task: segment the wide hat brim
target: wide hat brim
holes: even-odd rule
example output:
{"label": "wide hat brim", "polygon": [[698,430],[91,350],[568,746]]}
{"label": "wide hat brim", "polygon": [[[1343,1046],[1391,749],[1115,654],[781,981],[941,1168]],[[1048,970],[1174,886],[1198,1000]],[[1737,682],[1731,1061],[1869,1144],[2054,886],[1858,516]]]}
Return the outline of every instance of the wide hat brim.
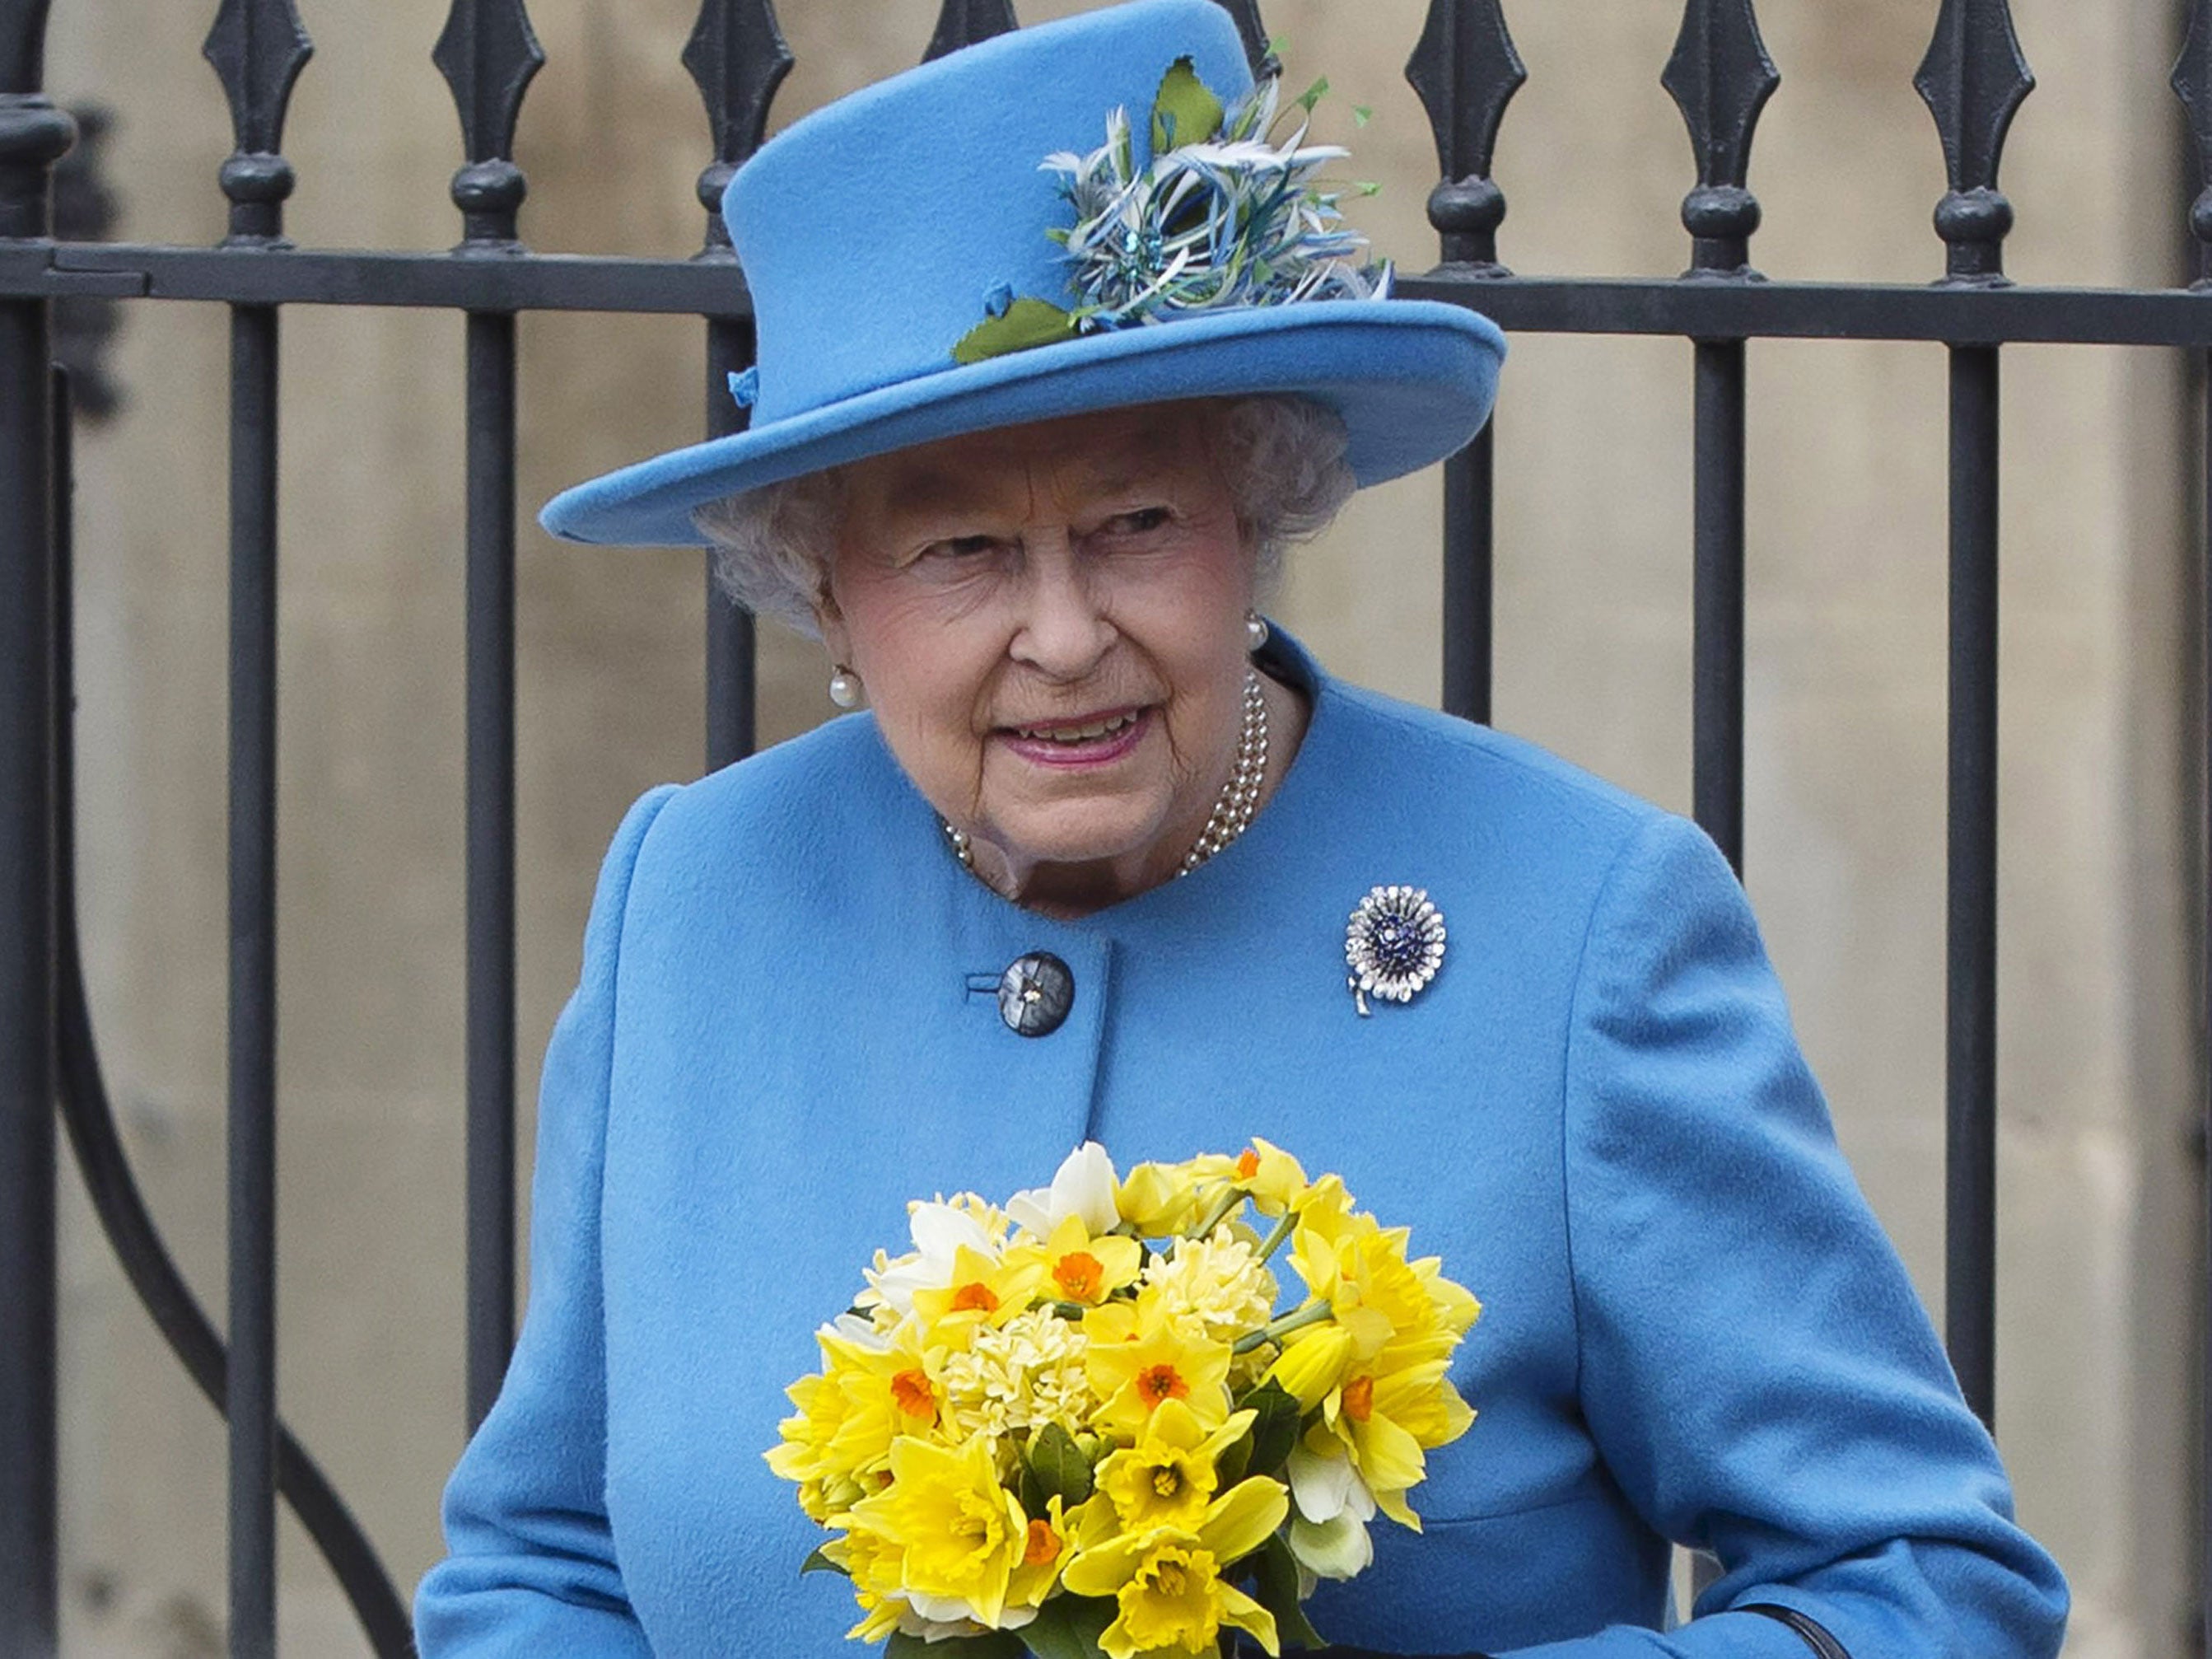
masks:
{"label": "wide hat brim", "polygon": [[1158,402],[1264,393],[1306,395],[1338,412],[1349,431],[1348,465],[1360,486],[1382,483],[1446,459],[1474,439],[1488,418],[1505,349],[1504,336],[1486,317],[1435,301],[1340,300],[1204,313],[1039,348],[904,380],[625,467],[562,492],[539,515],[547,532],[570,541],[617,545],[702,545],[706,541],[691,520],[695,509],[720,497],[890,452],[989,429]]}

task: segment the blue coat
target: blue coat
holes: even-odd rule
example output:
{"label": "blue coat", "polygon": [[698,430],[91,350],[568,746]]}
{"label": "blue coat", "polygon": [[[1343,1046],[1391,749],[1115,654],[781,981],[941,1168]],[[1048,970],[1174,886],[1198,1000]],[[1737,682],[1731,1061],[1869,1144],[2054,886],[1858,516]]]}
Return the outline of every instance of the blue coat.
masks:
{"label": "blue coat", "polygon": [[[1375,1565],[1311,1607],[1332,1640],[1392,1652],[1587,1659],[1808,1659],[1787,1625],[1730,1608],[1778,1603],[1815,1618],[1857,1659],[2049,1659],[2059,1648],[2066,1594],[2055,1565],[2015,1524],[1997,1455],[1966,1408],[1906,1276],[1844,1164],[1737,882],[1698,830],[1515,740],[1334,683],[1291,647],[1282,659],[1314,695],[1311,729],[1279,793],[1238,843],[1194,874],[1076,922],[1048,921],[1002,901],[963,871],[866,716],[854,717],[632,809],[605,862],[585,945],[582,980],[547,1053],[536,1167],[530,1309],[502,1395],[452,1477],[445,1512],[451,1555],[422,1582],[416,1612],[424,1656],[847,1656],[854,1611],[844,1580],[796,1571],[819,1537],[764,1463],[791,1381],[817,1365],[813,1329],[848,1304],[875,1249],[902,1243],[908,1199],[970,1188],[997,1198],[1040,1182],[1087,1136],[1127,1165],[1269,1139],[1328,1171],[1485,1303],[1454,1375],[1480,1417],[1413,1495],[1421,1535],[1376,1521]],[[1372,885],[1425,886],[1450,932],[1441,975],[1416,1000],[1358,1016],[1344,978],[1346,915]],[[1073,969],[1074,1009],[1052,1036],[1018,1037],[1000,1019],[992,988],[1012,960],[1041,949]],[[1713,1550],[1727,1569],[1685,1624],[1666,1633],[1669,1539]]]}

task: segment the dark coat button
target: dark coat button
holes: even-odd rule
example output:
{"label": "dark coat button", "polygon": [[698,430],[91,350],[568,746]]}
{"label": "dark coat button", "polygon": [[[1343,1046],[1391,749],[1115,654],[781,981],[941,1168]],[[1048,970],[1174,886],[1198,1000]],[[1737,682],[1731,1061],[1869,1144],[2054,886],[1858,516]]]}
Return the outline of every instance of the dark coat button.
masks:
{"label": "dark coat button", "polygon": [[1024,1037],[1042,1037],[1054,1032],[1065,1021],[1074,1000],[1074,979],[1065,961],[1046,951],[1023,956],[1006,969],[999,984],[998,1000],[1002,1020],[1012,1030]]}

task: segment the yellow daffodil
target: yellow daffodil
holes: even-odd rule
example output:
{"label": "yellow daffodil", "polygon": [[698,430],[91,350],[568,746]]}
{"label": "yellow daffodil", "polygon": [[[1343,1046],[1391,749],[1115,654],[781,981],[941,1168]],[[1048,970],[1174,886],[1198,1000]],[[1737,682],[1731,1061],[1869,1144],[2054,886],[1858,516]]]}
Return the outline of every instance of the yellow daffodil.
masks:
{"label": "yellow daffodil", "polygon": [[1103,1304],[1113,1291],[1136,1283],[1142,1264],[1142,1250],[1135,1238],[1114,1235],[1094,1235],[1081,1215],[1071,1213],[1060,1219],[1041,1245],[1018,1245],[1007,1254],[1009,1261],[1036,1262],[1042,1274],[1037,1294],[1088,1308]]}
{"label": "yellow daffodil", "polygon": [[1010,1609],[1033,1609],[1040,1606],[1059,1583],[1061,1569],[1074,1553],[1072,1525],[1064,1511],[1063,1499],[1055,1495],[1048,1499],[1045,1515],[1027,1519],[1021,1561],[1011,1573],[1006,1602]]}
{"label": "yellow daffodil", "polygon": [[1182,1401],[1170,1398],[1156,1408],[1136,1445],[1112,1452],[1097,1469],[1097,1488],[1111,1504],[1121,1529],[1134,1532],[1163,1526],[1194,1530],[1203,1516],[1218,1488],[1217,1459],[1249,1427],[1256,1414],[1249,1410],[1235,1413],[1211,1434]]}
{"label": "yellow daffodil", "polygon": [[1182,1166],[1146,1162],[1133,1168],[1116,1189],[1116,1208],[1121,1221],[1143,1237],[1162,1237],[1178,1231],[1194,1216],[1199,1199],[1199,1179]]}
{"label": "yellow daffodil", "polygon": [[1299,1161],[1286,1152],[1256,1136],[1234,1165],[1236,1177],[1250,1196],[1255,1208],[1265,1216],[1279,1217],[1294,1209],[1310,1185]]}
{"label": "yellow daffodil", "polygon": [[1123,1532],[1084,1548],[1062,1571],[1062,1584],[1074,1595],[1115,1599],[1118,1615],[1102,1634],[1099,1644],[1109,1658],[1196,1659],[1213,1654],[1224,1624],[1254,1636],[1271,1656],[1280,1652],[1274,1620],[1262,1607],[1222,1578],[1223,1571],[1265,1542],[1287,1514],[1288,1495],[1279,1481],[1255,1476],[1240,1483],[1209,1504],[1194,1528],[1157,1527],[1145,1532]]}
{"label": "yellow daffodil", "polygon": [[930,1327],[933,1343],[955,1340],[947,1334],[981,1324],[1002,1325],[1028,1310],[1040,1286],[1043,1268],[1032,1253],[1010,1253],[1005,1256],[988,1255],[962,1245],[954,1252],[949,1281],[942,1286],[919,1288],[913,1292],[914,1312]]}
{"label": "yellow daffodil", "polygon": [[887,1458],[895,1435],[928,1433],[938,1422],[945,1395],[935,1372],[938,1358],[925,1350],[920,1328],[910,1322],[888,1339],[827,1328],[817,1337],[826,1362],[824,1373],[800,1379],[787,1391],[799,1413],[780,1424],[782,1443],[764,1455],[775,1474],[799,1483],[800,1504],[817,1522],[848,1507],[866,1490],[866,1477]]}
{"label": "yellow daffodil", "polygon": [[1195,1319],[1217,1338],[1231,1342],[1267,1323],[1279,1292],[1276,1280],[1249,1241],[1224,1225],[1206,1238],[1176,1238],[1170,1251],[1153,1257],[1142,1270],[1146,1292],[1168,1316]]}
{"label": "yellow daffodil", "polygon": [[1324,1324],[1294,1334],[1267,1373],[1267,1376],[1295,1398],[1303,1410],[1310,1411],[1318,1406],[1338,1388],[1354,1358],[1354,1340],[1350,1333],[1334,1324]]}
{"label": "yellow daffodil", "polygon": [[1146,1304],[1115,1302],[1089,1311],[1082,1322],[1089,1344],[1085,1370],[1092,1393],[1102,1402],[1091,1417],[1094,1427],[1128,1442],[1139,1439],[1154,1412],[1168,1400],[1180,1401],[1208,1431],[1220,1425],[1229,1414],[1228,1376],[1231,1357],[1230,1345],[1210,1337],[1195,1322],[1166,1317]]}
{"label": "yellow daffodil", "polygon": [[1013,1572],[1024,1563],[1030,1542],[1028,1519],[1017,1498],[1003,1488],[989,1442],[979,1437],[953,1449],[907,1438],[895,1441],[889,1456],[892,1482],[885,1492],[855,1504],[848,1515],[852,1534],[870,1534],[889,1548],[878,1559],[879,1567],[889,1568],[890,1552],[896,1552],[896,1582],[910,1600],[928,1598],[926,1616],[936,1620],[964,1616],[988,1627],[998,1628],[1006,1610]]}
{"label": "yellow daffodil", "polygon": [[1470,1427],[1475,1415],[1448,1378],[1446,1360],[1439,1358],[1380,1373],[1354,1375],[1324,1407],[1324,1417],[1314,1433],[1331,1433],[1341,1443],[1377,1505],[1394,1519],[1418,1532],[1420,1522],[1404,1496],[1425,1476],[1425,1451],[1455,1441]]}

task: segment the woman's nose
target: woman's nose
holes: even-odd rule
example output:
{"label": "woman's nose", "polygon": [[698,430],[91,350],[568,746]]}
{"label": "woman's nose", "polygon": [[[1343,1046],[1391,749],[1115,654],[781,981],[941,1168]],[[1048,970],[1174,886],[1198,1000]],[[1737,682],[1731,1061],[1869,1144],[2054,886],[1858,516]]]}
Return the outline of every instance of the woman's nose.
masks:
{"label": "woman's nose", "polygon": [[1053,678],[1070,681],[1080,680],[1095,670],[1114,641],[1115,631],[1067,538],[1064,536],[1032,542],[1025,547],[1023,619],[1011,647],[1013,655]]}

